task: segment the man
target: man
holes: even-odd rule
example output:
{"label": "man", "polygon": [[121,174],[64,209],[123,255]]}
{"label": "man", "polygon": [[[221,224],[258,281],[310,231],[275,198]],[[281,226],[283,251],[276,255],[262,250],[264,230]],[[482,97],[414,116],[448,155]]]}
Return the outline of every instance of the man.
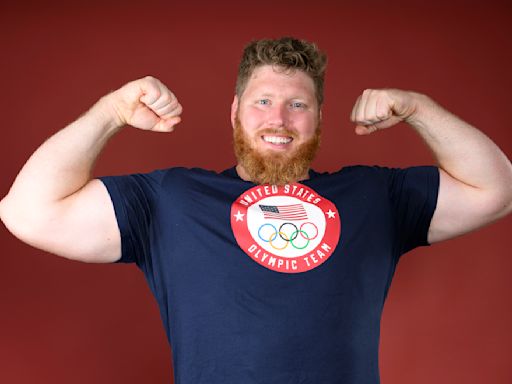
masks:
{"label": "man", "polygon": [[155,78],[147,77],[129,83],[99,100],[88,112],[44,143],[26,163],[0,206],[1,219],[14,234],[27,243],[68,258],[88,262],[135,262],[142,269],[158,303],[173,352],[175,383],[379,383],[378,346],[381,311],[399,256],[412,248],[458,236],[501,218],[512,210],[512,167],[506,156],[483,133],[454,116],[425,95],[397,90],[365,90],[355,103],[351,118],[359,135],[366,135],[404,121],[419,133],[434,154],[440,166],[397,169],[357,166],[344,168],[334,174],[318,173],[308,167],[318,148],[322,112],[325,57],[313,44],[289,38],[255,41],[245,48],[231,111],[237,166],[220,173],[197,169],[174,168],[147,173],[90,180],[93,163],[107,141],[125,125],[147,130],[171,132],[180,121],[182,107],[169,89]]}

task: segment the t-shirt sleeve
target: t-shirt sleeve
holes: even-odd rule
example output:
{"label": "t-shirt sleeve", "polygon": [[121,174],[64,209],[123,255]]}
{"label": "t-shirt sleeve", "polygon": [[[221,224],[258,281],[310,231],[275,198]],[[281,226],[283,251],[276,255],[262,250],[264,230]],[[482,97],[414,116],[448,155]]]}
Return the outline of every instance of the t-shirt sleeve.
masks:
{"label": "t-shirt sleeve", "polygon": [[437,167],[431,166],[419,166],[402,169],[390,169],[388,176],[389,195],[393,212],[393,219],[395,223],[395,231],[397,250],[400,256],[405,253],[416,247],[420,246],[429,245],[428,240],[428,233],[432,217],[436,207],[439,187],[439,171]]}
{"label": "t-shirt sleeve", "polygon": [[108,176],[99,178],[106,187],[110,195],[114,208],[115,213],[121,236],[121,259],[117,262],[122,262],[129,263],[134,262],[140,266],[146,262],[150,256],[150,230],[160,189],[161,181],[163,174],[162,170],[146,174],[137,174],[121,176]]}

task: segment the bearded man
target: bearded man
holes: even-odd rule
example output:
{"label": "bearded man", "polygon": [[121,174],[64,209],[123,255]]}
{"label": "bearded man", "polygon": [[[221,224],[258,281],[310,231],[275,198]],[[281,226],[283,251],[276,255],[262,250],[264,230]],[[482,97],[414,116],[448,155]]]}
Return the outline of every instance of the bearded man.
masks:
{"label": "bearded man", "polygon": [[456,117],[425,95],[393,89],[364,91],[354,105],[351,118],[359,135],[369,134],[405,121],[423,138],[436,157],[439,166],[392,169],[379,167],[347,166],[335,173],[318,173],[309,168],[319,146],[326,58],[313,43],[291,38],[253,41],[244,50],[231,111],[237,166],[220,173],[199,169],[172,168],[148,173],[90,179],[92,165],[108,139],[127,124],[140,129],[171,132],[179,122],[182,109],[173,92],[152,76],[133,81],[99,100],[88,112],[44,143],[26,163],[0,206],[0,216],[12,233],[29,244],[67,258],[89,262],[134,262],[143,272],[158,303],[173,355],[175,384],[223,383],[316,383],[379,383],[378,352],[380,320],[384,301],[399,257],[413,248],[467,233],[508,214],[512,209],[512,166],[500,149],[480,131]]}

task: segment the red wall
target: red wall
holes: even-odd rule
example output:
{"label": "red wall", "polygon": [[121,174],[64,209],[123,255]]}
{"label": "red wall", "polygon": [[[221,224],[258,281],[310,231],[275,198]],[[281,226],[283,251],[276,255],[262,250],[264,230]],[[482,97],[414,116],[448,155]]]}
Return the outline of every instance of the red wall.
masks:
{"label": "red wall", "polygon": [[[128,81],[147,74],[158,76],[176,93],[184,107],[183,122],[174,134],[154,134],[127,129],[111,142],[97,165],[96,174],[129,173],[174,165],[197,166],[221,170],[233,164],[229,107],[232,98],[237,64],[244,43],[254,38],[294,35],[315,41],[329,54],[323,148],[314,166],[319,170],[334,170],[345,164],[357,163],[402,166],[431,163],[431,156],[418,138],[405,125],[368,137],[356,137],[348,118],[354,100],[365,87],[394,87],[415,90],[426,93],[485,132],[511,157],[512,24],[510,7],[504,2],[456,2],[449,6],[392,5],[388,2],[357,1],[331,2],[318,0],[308,3],[300,1],[260,1],[239,5],[217,1],[205,6],[198,1],[178,2],[87,1],[82,5],[0,5],[0,79],[1,85],[0,196],[6,194],[18,170],[41,142],[87,109],[98,97]],[[0,383],[168,383],[171,379],[170,355],[156,307],[143,278],[134,266],[87,265],[60,259],[20,243],[1,226],[0,303]],[[512,226],[512,216],[473,234],[411,253],[401,260],[385,309],[382,328],[381,359],[382,383],[409,383],[511,383],[512,307],[512,259],[508,247]]]}

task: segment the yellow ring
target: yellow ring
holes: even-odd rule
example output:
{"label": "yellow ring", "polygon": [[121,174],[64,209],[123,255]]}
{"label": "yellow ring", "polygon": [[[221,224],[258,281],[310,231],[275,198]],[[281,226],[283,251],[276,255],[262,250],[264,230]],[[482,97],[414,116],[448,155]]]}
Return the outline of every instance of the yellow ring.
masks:
{"label": "yellow ring", "polygon": [[[269,239],[269,243],[272,247],[273,248],[277,250],[281,250],[285,249],[288,245],[289,241],[287,237],[283,232],[279,231],[278,233],[276,232],[275,232],[271,235]],[[285,246],[280,248],[279,247],[275,247],[272,242],[276,238],[278,234],[285,237],[286,238],[285,242]]]}

